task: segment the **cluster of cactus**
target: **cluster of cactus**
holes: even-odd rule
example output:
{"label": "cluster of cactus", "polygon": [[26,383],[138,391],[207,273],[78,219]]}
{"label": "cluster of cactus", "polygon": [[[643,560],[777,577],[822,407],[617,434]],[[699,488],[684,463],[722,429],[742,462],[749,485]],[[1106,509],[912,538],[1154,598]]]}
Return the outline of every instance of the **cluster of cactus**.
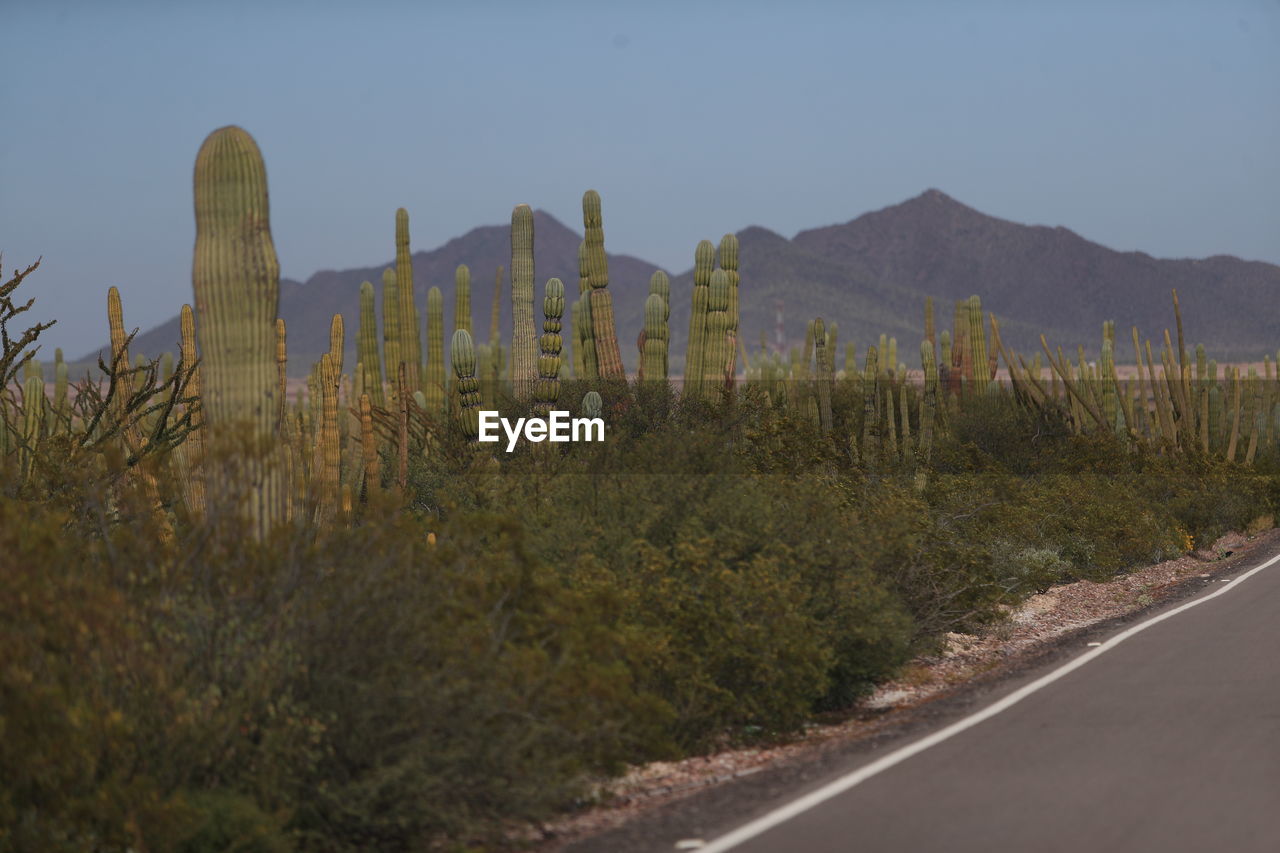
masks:
{"label": "cluster of cactus", "polygon": [[[355,364],[345,371],[343,319],[334,315],[326,351],[291,406],[286,396],[287,330],[277,315],[279,271],[270,235],[265,169],[256,145],[244,130],[230,126],[211,133],[199,152],[195,172],[197,236],[193,269],[196,310],[182,306],[180,359],[132,365],[119,292],[107,293],[113,394],[103,405],[122,426],[113,437],[134,460],[164,433],[162,420],[173,413],[188,426],[172,457],[185,507],[195,515],[232,505],[251,521],[258,537],[291,517],[329,522],[347,515],[359,499],[384,487],[383,458],[393,458],[389,479],[405,488],[409,457],[433,452],[439,431],[452,425],[475,441],[480,407],[496,407],[508,360],[511,395],[545,413],[560,403],[562,363],[587,381],[623,377],[612,306],[599,195],[591,190],[582,197],[585,234],[579,250],[579,293],[571,307],[568,341],[562,333],[566,289],[558,277],[546,281],[541,336],[534,333],[533,213],[521,204],[511,214],[511,298],[514,328],[509,350],[498,337],[503,268],[498,268],[488,344],[473,341],[469,267],[456,268],[450,371],[445,370],[444,295],[438,287],[428,289],[423,359],[405,209],[396,211],[395,268],[383,271],[381,317],[374,283],[361,283]],[[1003,346],[998,319],[984,313],[978,296],[956,303],[952,327],[937,331],[932,299],[926,301],[919,374],[898,362],[897,339],[881,334],[859,366],[853,341],[845,344],[843,370],[837,370],[838,327],[820,317],[807,324],[803,346],[772,354],[762,340],[758,357],[750,359],[740,337],[739,241],[727,233],[717,246],[705,239],[696,247],[683,394],[715,404],[733,385],[739,366],[770,403],[812,423],[817,433],[839,439],[868,472],[907,468],[924,489],[936,432],[975,396],[1010,394],[1024,406],[1059,409],[1077,432],[1102,431],[1168,452],[1209,454],[1249,464],[1277,432],[1276,364],[1267,358],[1261,371],[1220,370],[1200,346],[1188,352],[1175,291],[1176,344],[1166,329],[1158,358],[1132,329],[1137,375],[1121,378],[1115,324],[1105,323],[1096,364],[1078,347],[1074,360],[1046,342],[1030,362]],[[0,452],[18,454],[19,471],[28,478],[42,442],[73,429],[67,367],[56,353],[52,401],[46,395],[42,367],[29,356],[22,366],[21,404],[0,398]],[[638,347],[641,380],[669,382],[670,279],[658,270],[649,283]],[[247,437],[254,452],[239,467],[206,464],[212,446]],[[135,411],[157,377],[182,386],[165,412]],[[601,416],[603,399],[592,389],[578,407],[586,416]],[[850,414],[833,412],[837,392],[862,404]],[[156,492],[148,471],[138,471],[145,489]],[[96,422],[78,425],[86,434],[105,431]],[[1003,359],[1008,383],[997,375]]]}

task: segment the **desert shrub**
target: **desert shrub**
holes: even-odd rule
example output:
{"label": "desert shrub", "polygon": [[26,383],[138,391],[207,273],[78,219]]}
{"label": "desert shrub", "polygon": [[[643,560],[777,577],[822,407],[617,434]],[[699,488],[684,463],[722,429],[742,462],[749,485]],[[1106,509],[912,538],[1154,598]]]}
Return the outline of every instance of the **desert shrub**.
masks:
{"label": "desert shrub", "polygon": [[305,563],[318,567],[298,599],[298,645],[303,651],[300,697],[328,722],[327,752],[308,788],[298,825],[324,849],[384,849],[412,848],[438,836],[492,838],[506,823],[543,817],[573,800],[587,771],[603,772],[646,749],[666,709],[633,689],[625,637],[597,615],[618,608],[609,589],[569,590],[526,549],[520,524],[494,517],[464,516],[438,526],[439,545],[427,546],[420,526],[406,516],[377,522],[329,539]]}

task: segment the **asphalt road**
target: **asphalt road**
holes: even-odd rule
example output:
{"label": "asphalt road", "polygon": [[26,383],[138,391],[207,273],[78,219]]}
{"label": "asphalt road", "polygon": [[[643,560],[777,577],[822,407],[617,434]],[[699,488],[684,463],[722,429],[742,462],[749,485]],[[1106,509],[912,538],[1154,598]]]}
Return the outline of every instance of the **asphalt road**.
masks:
{"label": "asphalt road", "polygon": [[1101,645],[1079,643],[1073,654],[1013,680],[934,728],[894,739],[802,778],[734,798],[732,787],[705,802],[681,805],[674,819],[651,818],[614,837],[572,846],[570,850],[700,849],[709,853],[810,853],[1062,851],[1280,852],[1280,562],[1268,563],[1280,548],[1267,553],[1253,555],[1194,596],[1090,638]]}

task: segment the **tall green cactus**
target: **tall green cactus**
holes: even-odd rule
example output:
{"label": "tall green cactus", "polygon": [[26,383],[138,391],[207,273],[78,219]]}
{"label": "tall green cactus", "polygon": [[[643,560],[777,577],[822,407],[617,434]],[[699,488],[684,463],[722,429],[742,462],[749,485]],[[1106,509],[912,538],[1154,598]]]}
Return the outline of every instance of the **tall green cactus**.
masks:
{"label": "tall green cactus", "polygon": [[641,372],[645,380],[652,383],[660,382],[665,384],[667,380],[667,371],[668,325],[666,319],[666,306],[660,294],[651,292],[645,301],[644,338]]}
{"label": "tall green cactus", "polygon": [[991,377],[988,364],[986,337],[980,298],[975,294],[970,297],[967,305],[968,311],[969,356],[972,364],[975,391],[980,394],[985,393],[990,386]]}
{"label": "tall green cactus", "polygon": [[18,457],[19,469],[24,482],[31,477],[38,454],[38,449],[43,433],[47,403],[44,391],[44,381],[41,376],[30,375],[25,378],[23,389],[23,420],[21,449]]}
{"label": "tall green cactus", "polygon": [[458,422],[464,434],[472,441],[477,440],[479,431],[480,385],[476,377],[477,360],[471,335],[466,330],[460,329],[455,331],[451,342],[450,353],[454,375],[456,380],[455,385],[458,403],[457,410]]}
{"label": "tall green cactus", "polygon": [[611,294],[608,289],[609,277],[605,250],[600,195],[594,190],[589,190],[583,195],[584,238],[591,291],[589,300],[596,365],[599,379],[622,379],[626,376],[616,333]]}
{"label": "tall green cactus", "polygon": [[429,289],[427,296],[427,346],[428,356],[424,386],[424,395],[427,401],[427,411],[433,414],[440,414],[445,410],[446,374],[444,359],[444,317],[443,296],[439,288],[434,286]]}
{"label": "tall green cactus", "polygon": [[670,304],[670,281],[666,271],[658,270],[653,273],[650,280],[649,291],[650,295],[658,295],[662,300],[663,307],[662,320],[662,326],[666,331],[663,340],[661,375],[665,381],[669,375],[669,328]]}
{"label": "tall green cactus", "polygon": [[543,306],[544,316],[543,333],[539,339],[540,354],[538,361],[539,377],[534,390],[538,410],[545,413],[554,407],[559,398],[562,339],[561,333],[562,325],[561,321],[565,303],[563,282],[558,278],[551,278],[546,282]]}
{"label": "tall green cactus", "polygon": [[389,268],[383,271],[383,295],[382,300],[383,322],[383,351],[387,382],[392,388],[394,397],[395,378],[401,360],[401,344],[399,332],[399,290],[395,272]]}
{"label": "tall green cactus", "polygon": [[361,364],[363,392],[369,396],[371,404],[384,409],[386,404],[383,388],[383,377],[378,342],[374,287],[371,282],[364,281],[360,287],[359,329],[357,339],[358,360]]}
{"label": "tall green cactus", "polygon": [[729,361],[734,352],[729,336],[730,279],[724,269],[713,270],[709,291],[705,327],[703,396],[710,401],[719,400],[726,384],[726,372],[729,368]]}
{"label": "tall green cactus", "polygon": [[583,370],[582,378],[589,380],[599,379],[599,366],[591,306],[590,268],[586,243],[582,241],[579,247],[579,282],[580,290],[579,343],[582,353],[581,358]]}
{"label": "tall green cactus", "polygon": [[[739,270],[739,242],[735,234],[724,234],[721,240],[718,252],[720,267],[726,272],[729,282],[729,324],[728,331],[734,342],[738,338],[740,317],[739,294],[740,275]],[[736,357],[736,348],[731,341],[731,359]],[[730,374],[737,373],[733,365],[729,369]]]}
{"label": "tall green cactus", "polygon": [[712,273],[715,267],[715,246],[708,240],[702,240],[696,247],[693,279],[692,308],[685,363],[684,386],[684,395],[696,395],[701,393],[705,369],[706,322]]}
{"label": "tall green cactus", "polygon": [[[279,278],[279,267],[270,232],[266,171],[259,149],[248,132],[230,125],[210,133],[198,153],[194,173],[196,234],[193,273],[203,370],[204,411],[209,428],[215,436],[243,428],[264,445],[274,438],[277,417],[275,347]],[[241,510],[254,522],[257,535],[264,538],[273,525],[285,519],[287,490],[281,466],[249,461],[248,471],[253,490],[242,498]],[[228,466],[213,466],[209,485],[224,496],[239,484],[228,482]]]}
{"label": "tall green cactus", "polygon": [[[410,392],[420,389],[419,368],[421,360],[421,342],[418,330],[418,319],[415,297],[410,242],[408,213],[403,207],[396,210],[395,227],[396,269],[398,312],[399,358],[406,364],[407,386]],[[388,371],[395,367],[388,362]]]}
{"label": "tall green cactus", "polygon": [[537,337],[534,313],[535,272],[534,267],[534,223],[532,209],[524,203],[514,207],[511,222],[511,293],[513,312],[512,375],[513,393],[518,400],[530,399],[537,374]]}
{"label": "tall green cactus", "polygon": [[459,264],[455,271],[455,306],[453,330],[463,329],[469,333],[473,331],[472,320],[470,270],[466,264]]}

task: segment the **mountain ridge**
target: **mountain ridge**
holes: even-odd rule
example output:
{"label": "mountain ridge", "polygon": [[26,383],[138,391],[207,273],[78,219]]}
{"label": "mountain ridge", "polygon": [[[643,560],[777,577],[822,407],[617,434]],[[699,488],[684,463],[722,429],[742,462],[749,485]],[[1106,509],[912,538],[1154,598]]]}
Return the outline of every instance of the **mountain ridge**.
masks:
{"label": "mountain ridge", "polygon": [[[1131,324],[1153,341],[1173,324],[1170,291],[1177,287],[1190,342],[1204,342],[1212,357],[1254,360],[1280,346],[1280,325],[1257,307],[1280,294],[1280,266],[1223,254],[1202,258],[1159,259],[1138,250],[1121,251],[1098,244],[1063,226],[1027,225],[985,214],[932,187],[911,198],[840,223],[800,230],[792,239],[759,224],[740,229],[742,290],[740,330],[749,346],[762,334],[774,342],[777,302],[783,305],[784,347],[802,342],[806,322],[817,315],[840,326],[840,345],[854,340],[860,351],[882,332],[899,338],[899,351],[912,367],[923,330],[923,299],[934,297],[939,331],[950,326],[953,303],[976,293],[1001,320],[1004,342],[1026,353],[1038,349],[1041,332],[1054,344],[1096,351],[1103,320],[1116,320],[1125,341]],[[360,281],[371,281],[381,297],[381,270],[394,262],[315,273],[304,282],[282,279],[280,311],[289,332],[290,374],[303,374],[328,346],[329,321],[334,313],[344,314],[348,353],[354,355]],[[424,324],[427,289],[434,283],[445,294],[446,330],[452,330],[454,268],[461,262],[471,266],[473,327],[480,342],[487,340],[495,270],[510,263],[509,226],[482,224],[433,249],[413,252],[415,295]],[[634,370],[649,276],[660,267],[631,255],[609,253],[610,285],[624,360]],[[539,209],[535,213],[535,272],[539,293],[549,276],[562,278],[570,303],[577,295],[577,247],[582,234]],[[670,335],[673,376],[682,362],[688,326],[693,240],[689,268],[672,274]],[[177,316],[137,337],[133,349],[154,356],[177,347]],[[510,281],[503,276],[501,324],[503,340],[510,342]]]}

